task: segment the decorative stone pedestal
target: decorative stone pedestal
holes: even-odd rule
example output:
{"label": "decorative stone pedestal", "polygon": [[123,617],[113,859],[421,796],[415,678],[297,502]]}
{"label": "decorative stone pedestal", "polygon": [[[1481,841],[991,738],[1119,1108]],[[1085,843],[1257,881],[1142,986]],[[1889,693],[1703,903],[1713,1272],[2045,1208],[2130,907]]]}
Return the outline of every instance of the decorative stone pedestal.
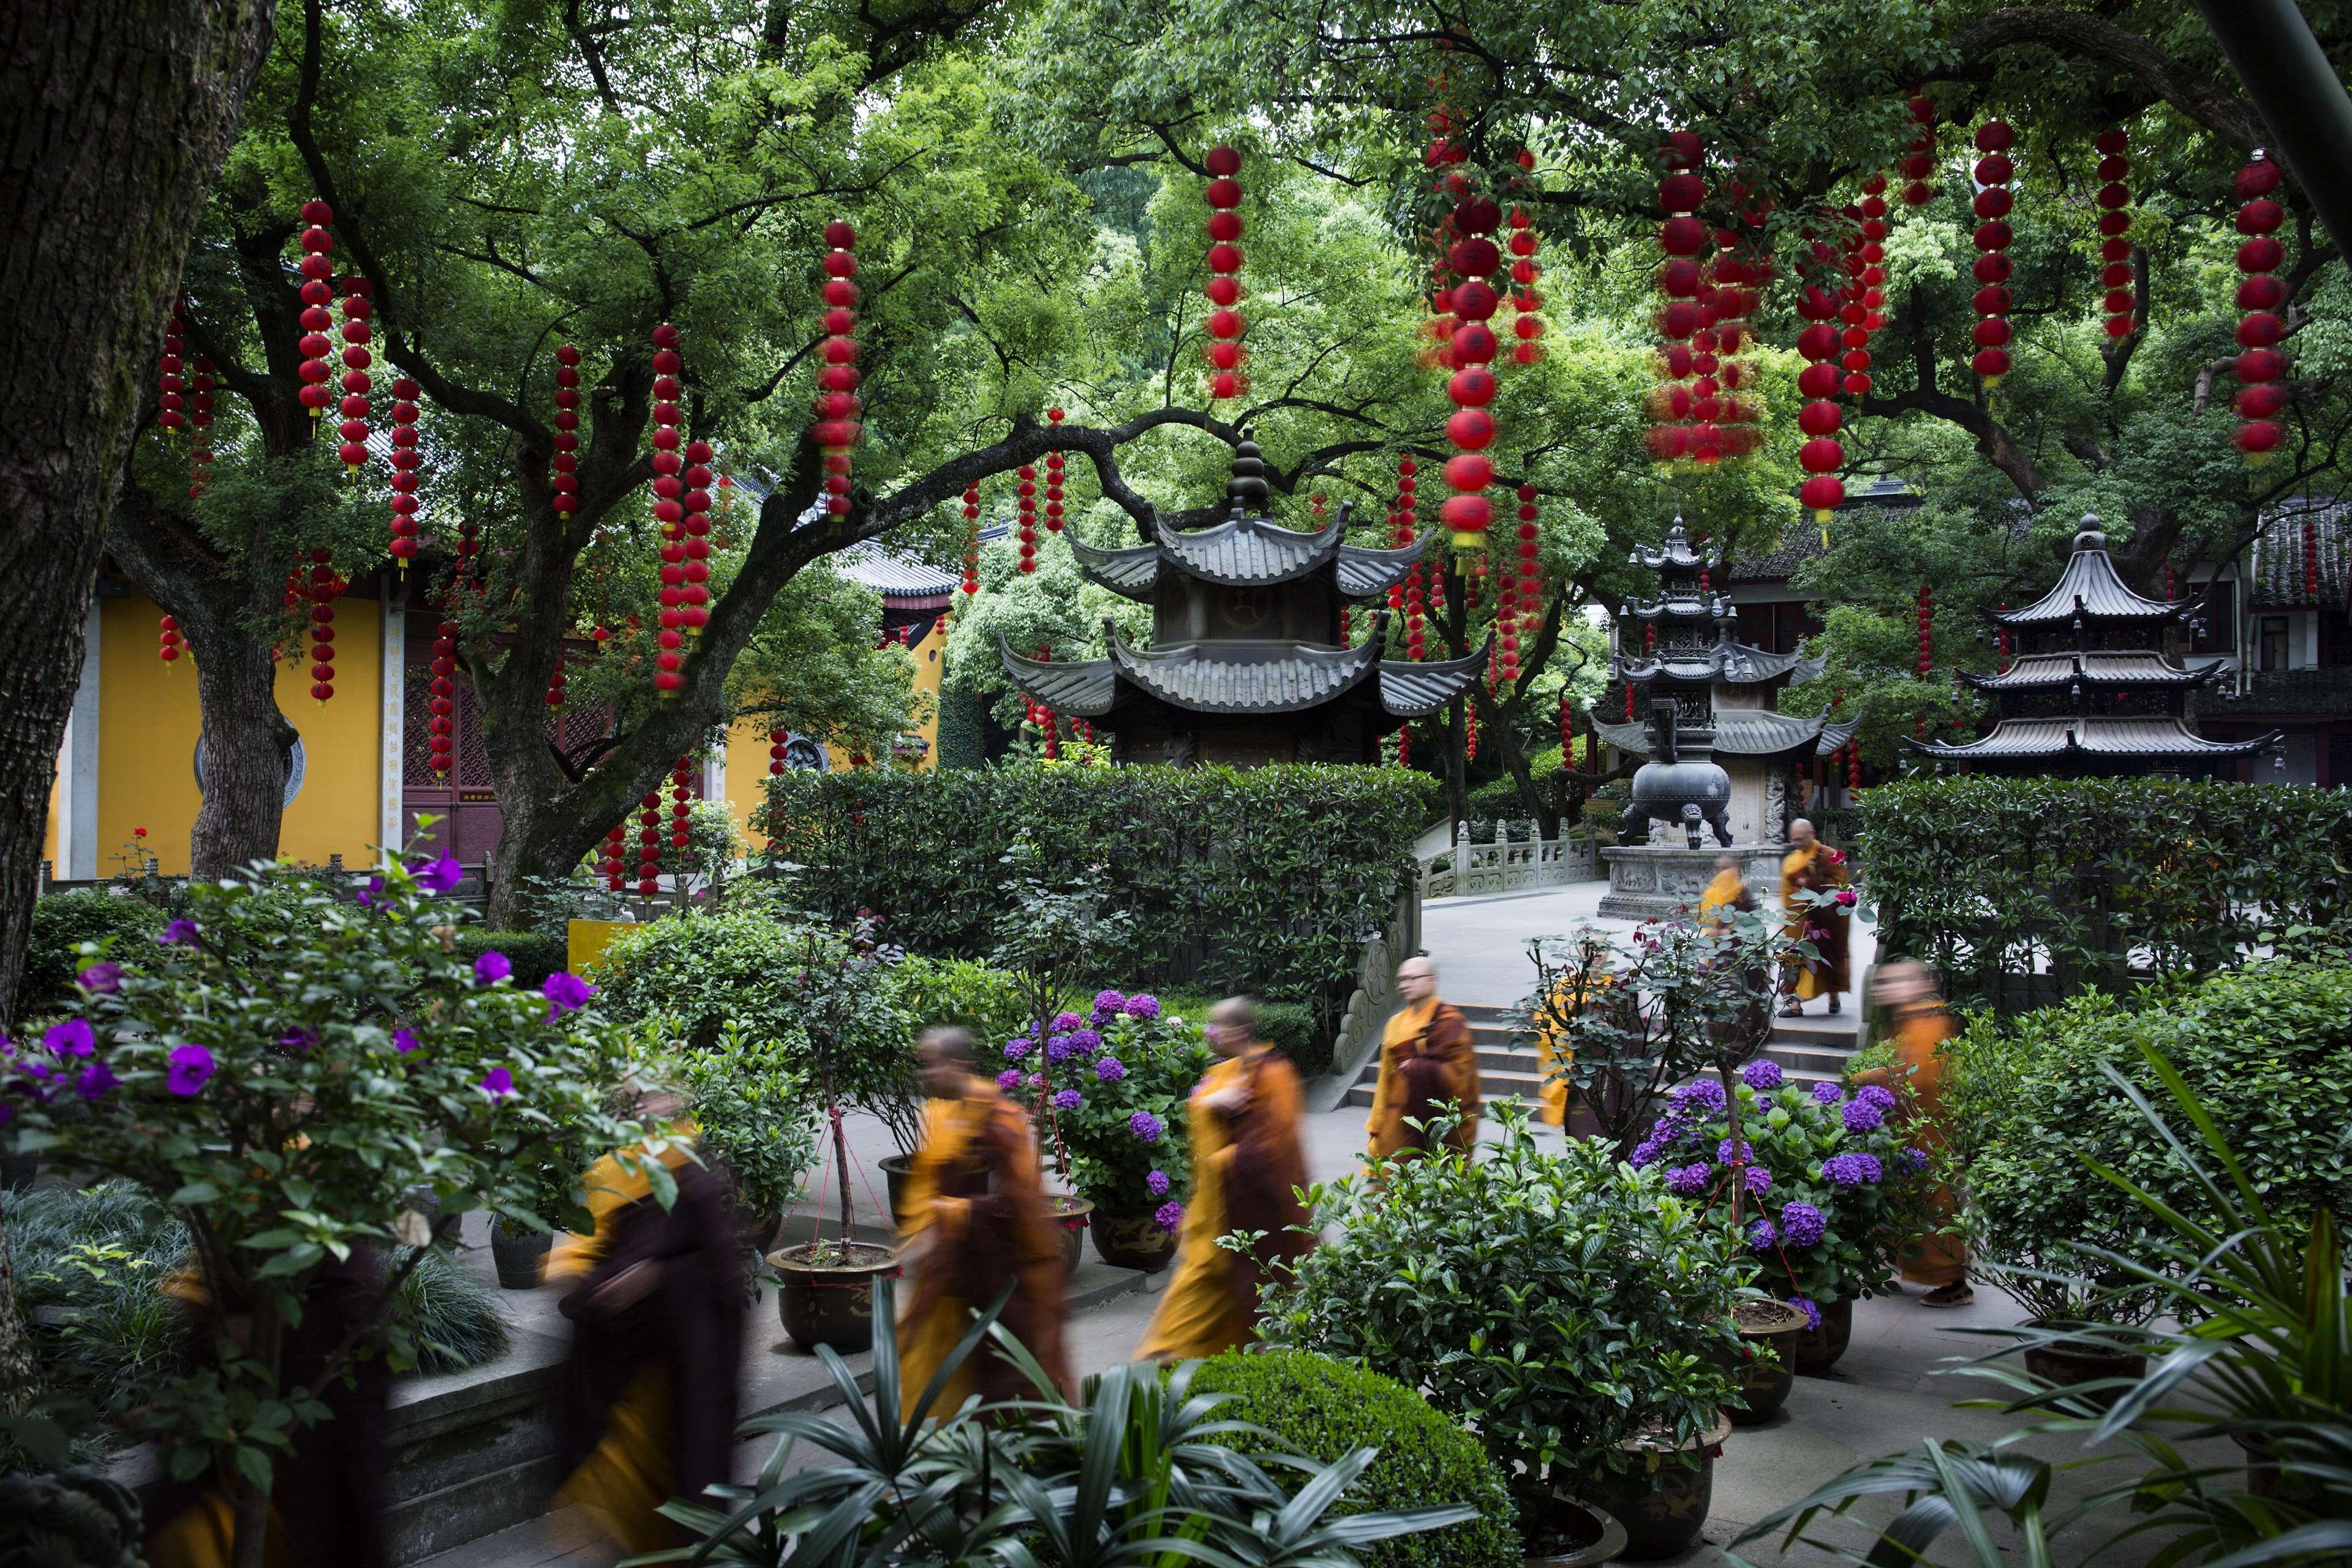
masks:
{"label": "decorative stone pedestal", "polygon": [[1740,859],[1750,888],[1759,901],[1769,905],[1777,899],[1780,864],[1786,847],[1773,845],[1737,844],[1727,849],[1707,843],[1698,849],[1654,845],[1603,848],[1599,853],[1607,865],[1611,888],[1599,903],[1598,913],[1604,918],[1639,921],[1675,919],[1695,912],[1702,892],[1714,877],[1716,860],[1726,854]]}

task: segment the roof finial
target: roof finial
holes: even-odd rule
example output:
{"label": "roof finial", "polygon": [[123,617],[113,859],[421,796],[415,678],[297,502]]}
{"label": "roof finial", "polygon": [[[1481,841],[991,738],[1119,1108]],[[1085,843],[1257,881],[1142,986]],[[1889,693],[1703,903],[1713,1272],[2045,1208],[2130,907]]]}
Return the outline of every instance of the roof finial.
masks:
{"label": "roof finial", "polygon": [[1244,516],[1264,515],[1270,502],[1270,487],[1265,477],[1265,466],[1252,430],[1244,427],[1235,447],[1227,495]]}
{"label": "roof finial", "polygon": [[2074,542],[2074,549],[2077,552],[2095,550],[2104,552],[2106,548],[2106,540],[2095,513],[2086,511],[2082,520],[2081,527]]}

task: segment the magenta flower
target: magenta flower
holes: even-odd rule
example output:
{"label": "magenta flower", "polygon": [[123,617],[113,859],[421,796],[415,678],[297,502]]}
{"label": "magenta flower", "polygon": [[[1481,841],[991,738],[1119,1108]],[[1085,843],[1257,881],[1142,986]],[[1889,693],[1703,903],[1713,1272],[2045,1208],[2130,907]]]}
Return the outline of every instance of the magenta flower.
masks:
{"label": "magenta flower", "polygon": [[212,1053],[203,1046],[191,1043],[173,1047],[167,1056],[167,1087],[171,1093],[183,1097],[192,1097],[200,1091],[216,1069],[216,1062]]}
{"label": "magenta flower", "polygon": [[1098,1080],[1107,1084],[1118,1082],[1125,1077],[1124,1065],[1115,1058],[1105,1056],[1096,1063],[1095,1070]]}
{"label": "magenta flower", "polygon": [[1835,901],[1840,907],[1850,909],[1858,903],[1858,894],[1851,889],[1839,889],[1835,896]]}
{"label": "magenta flower", "polygon": [[96,1100],[119,1084],[119,1079],[104,1060],[95,1060],[83,1069],[77,1082],[77,1090],[85,1100]]}
{"label": "magenta flower", "polygon": [[542,985],[543,993],[552,1005],[550,1015],[551,1020],[558,1012],[569,1012],[584,1006],[596,989],[577,976],[564,971],[558,971],[549,976]]}
{"label": "magenta flower", "polygon": [[410,1028],[403,1027],[394,1031],[392,1037],[392,1043],[396,1052],[404,1055],[411,1053],[420,1048],[420,1042]]}
{"label": "magenta flower", "polygon": [[1092,1005],[1093,1017],[1097,1022],[1104,1021],[1122,1011],[1126,1005],[1126,997],[1117,991],[1104,990],[1097,994]]}
{"label": "magenta flower", "polygon": [[1066,1033],[1078,1028],[1084,1021],[1075,1013],[1065,1011],[1055,1015],[1051,1026],[1052,1032]]}
{"label": "magenta flower", "polygon": [[462,881],[464,874],[462,868],[455,858],[445,854],[431,861],[419,861],[409,865],[407,868],[418,886],[431,893],[445,894],[455,890]]}
{"label": "magenta flower", "polygon": [[77,977],[77,984],[83,990],[96,994],[112,994],[120,991],[123,972],[120,965],[110,961],[103,961],[82,971]]}
{"label": "magenta flower", "polygon": [[488,1072],[478,1087],[493,1102],[515,1092],[513,1082],[509,1069],[503,1067],[495,1067]]}
{"label": "magenta flower", "polygon": [[79,1058],[90,1056],[94,1048],[94,1036],[90,1026],[85,1019],[74,1018],[49,1027],[44,1034],[43,1044],[54,1054],[62,1058]]}
{"label": "magenta flower", "polygon": [[473,971],[477,983],[486,986],[494,984],[509,977],[512,971],[511,963],[504,954],[494,950],[483,952],[475,962]]}
{"label": "magenta flower", "polygon": [[1141,1021],[1148,1021],[1158,1018],[1161,1006],[1156,997],[1147,994],[1139,994],[1128,998],[1124,1009],[1128,1016]]}
{"label": "magenta flower", "polygon": [[199,945],[199,931],[194,922],[184,918],[175,918],[169,922],[156,940],[158,945]]}

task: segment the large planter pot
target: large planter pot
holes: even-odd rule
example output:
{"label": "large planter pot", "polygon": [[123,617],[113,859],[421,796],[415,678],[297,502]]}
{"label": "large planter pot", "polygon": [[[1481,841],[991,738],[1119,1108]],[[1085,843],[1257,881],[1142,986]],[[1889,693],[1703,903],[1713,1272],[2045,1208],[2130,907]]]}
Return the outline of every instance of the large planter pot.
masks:
{"label": "large planter pot", "polygon": [[1620,1556],[1628,1561],[1651,1561],[1679,1554],[1696,1542],[1706,1521],[1711,1503],[1713,1465],[1731,1425],[1720,1417],[1706,1432],[1677,1452],[1657,1438],[1632,1438],[1620,1447],[1635,1457],[1634,1466],[1624,1473],[1602,1472],[1587,1489],[1591,1500],[1607,1510],[1622,1525],[1627,1540]]}
{"label": "large planter pot", "polygon": [[1798,1336],[1795,1346],[1795,1371],[1799,1375],[1826,1377],[1837,1361],[1844,1354],[1851,1342],[1853,1303],[1851,1298],[1818,1307],[1822,1321],[1818,1329],[1809,1328]]}
{"label": "large planter pot", "polygon": [[1152,1209],[1132,1211],[1097,1211],[1092,1216],[1091,1236],[1097,1256],[1113,1267],[1153,1273],[1166,1268],[1176,1251],[1176,1234],[1160,1226]]}
{"label": "large planter pot", "polygon": [[895,1226],[903,1233],[907,1224],[906,1193],[914,1156],[895,1153],[877,1162],[885,1178],[888,1200]]}
{"label": "large planter pot", "polygon": [[741,1246],[762,1256],[771,1248],[784,1223],[784,1211],[780,1208],[765,1211],[756,1210],[739,1202],[735,1207],[738,1237]]}
{"label": "large planter pot", "polygon": [[1745,1408],[1734,1406],[1725,1413],[1736,1426],[1760,1426],[1779,1411],[1794,1384],[1799,1342],[1807,1331],[1808,1321],[1801,1310],[1775,1300],[1743,1300],[1736,1305],[1735,1319],[1748,1353],[1739,1365],[1731,1369],[1738,1377]]}
{"label": "large planter pot", "polygon": [[1521,1521],[1528,1550],[1523,1560],[1528,1568],[1599,1568],[1622,1554],[1629,1540],[1624,1527],[1604,1509],[1575,1499],[1553,1497],[1528,1510]]}
{"label": "large planter pot", "polygon": [[1095,1206],[1091,1200],[1074,1194],[1055,1194],[1046,1195],[1049,1216],[1057,1227],[1066,1279],[1074,1275],[1083,1253],[1086,1232],[1091,1228],[1091,1218]]}
{"label": "large planter pot", "polygon": [[814,1242],[779,1249],[766,1258],[780,1279],[778,1303],[782,1324],[796,1344],[810,1352],[823,1345],[847,1355],[870,1349],[874,1333],[874,1280],[898,1268],[895,1249],[865,1243]]}
{"label": "large planter pot", "polygon": [[498,1284],[505,1289],[532,1289],[541,1282],[543,1261],[551,1248],[551,1233],[509,1229],[503,1221],[494,1219],[490,1227],[491,1250]]}
{"label": "large planter pot", "polygon": [[[2053,1384],[2067,1387],[2121,1379],[2136,1383],[2147,1375],[2147,1356],[2120,1351],[2100,1344],[2069,1341],[2029,1345],[2021,1355],[2026,1371]],[[2080,1395],[2100,1408],[2111,1407],[2126,1389],[2122,1384]],[[2038,1321],[2029,1321],[2027,1327],[2042,1327]]]}

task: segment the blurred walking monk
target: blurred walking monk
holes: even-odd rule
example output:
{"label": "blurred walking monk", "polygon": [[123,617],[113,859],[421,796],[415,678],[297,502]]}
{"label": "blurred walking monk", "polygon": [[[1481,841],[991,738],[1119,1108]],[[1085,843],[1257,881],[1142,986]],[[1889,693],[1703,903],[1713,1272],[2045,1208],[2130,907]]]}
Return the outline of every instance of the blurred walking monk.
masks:
{"label": "blurred walking monk", "polygon": [[[1307,1180],[1300,1133],[1303,1098],[1294,1067],[1258,1037],[1256,1005],[1238,996],[1220,1003],[1209,1013],[1206,1034],[1218,1058],[1191,1094],[1188,1109],[1193,1175],[1191,1199],[1181,1222],[1178,1268],[1136,1352],[1137,1358],[1170,1362],[1207,1357],[1250,1341],[1255,1333],[1259,1283],[1276,1262],[1294,1264],[1313,1246],[1305,1205],[1296,1194]],[[1258,1234],[1253,1250],[1240,1253],[1219,1246],[1218,1237],[1235,1232]]]}
{"label": "blurred walking monk", "polygon": [[1380,1069],[1368,1129],[1370,1157],[1376,1161],[1426,1148],[1425,1134],[1408,1124],[1408,1119],[1427,1121],[1452,1101],[1459,1101],[1460,1121],[1445,1140],[1452,1147],[1466,1151],[1475,1143],[1481,1105],[1477,1068],[1469,1026],[1461,1012],[1437,997],[1437,972],[1430,958],[1416,955],[1399,965],[1395,982],[1402,1005],[1388,1022],[1383,1037]]}
{"label": "blurred walking monk", "polygon": [[698,1500],[707,1487],[730,1480],[745,1301],[731,1202],[719,1180],[688,1152],[695,1132],[679,1095],[651,1089],[638,1097],[635,1113],[641,1124],[662,1128],[668,1141],[657,1157],[677,1181],[675,1200],[667,1210],[656,1200],[646,1168],[656,1156],[640,1149],[632,1166],[608,1154],[583,1177],[584,1203],[596,1222],[592,1235],[559,1237],[547,1265],[547,1279],[572,1285],[559,1306],[574,1325],[573,1346],[554,1401],[559,1457],[572,1472],[562,1495],[586,1506],[614,1538],[633,1553],[685,1544],[692,1535],[656,1511],[674,1497]]}
{"label": "blurred walking monk", "polygon": [[[919,1395],[981,1312],[1011,1283],[1013,1291],[998,1320],[1064,1390],[1069,1385],[1062,1348],[1065,1280],[1060,1246],[1044,1201],[1040,1163],[1026,1115],[989,1079],[976,1075],[972,1037],[961,1027],[928,1030],[918,1045],[919,1066],[929,1100],[921,1145],[908,1176],[902,1259],[915,1268],[915,1284],[898,1321],[903,1418],[911,1418]],[[983,1341],[958,1368],[929,1413],[946,1415],[976,1393],[991,1403],[1032,1393],[1014,1364]]]}
{"label": "blurred walking monk", "polygon": [[1798,897],[1801,893],[1836,893],[1845,889],[1850,879],[1843,854],[1819,841],[1809,820],[1799,818],[1790,824],[1790,850],[1781,864],[1781,897],[1790,919],[1788,933],[1792,940],[1811,941],[1819,955],[1811,960],[1788,959],[1782,974],[1783,1016],[1801,1016],[1805,1001],[1826,994],[1829,1014],[1841,1012],[1840,994],[1851,988],[1849,971],[1850,910],[1842,903],[1813,907]]}
{"label": "blurred walking monk", "polygon": [[[1927,966],[1907,959],[1877,968],[1872,984],[1874,998],[1886,1008],[1895,1065],[1856,1074],[1855,1087],[1876,1084],[1896,1094],[1904,1106],[1909,1144],[1933,1160],[1945,1145],[1948,1116],[1944,1098],[1945,1064],[1939,1049],[1956,1030]],[[1939,1184],[1928,1196],[1929,1215],[1938,1228],[1906,1244],[1899,1270],[1904,1280],[1929,1287],[1921,1299],[1922,1306],[1942,1308],[1969,1305],[1975,1298],[1967,1281],[1966,1243],[1955,1233],[1957,1205],[1950,1186]]]}

